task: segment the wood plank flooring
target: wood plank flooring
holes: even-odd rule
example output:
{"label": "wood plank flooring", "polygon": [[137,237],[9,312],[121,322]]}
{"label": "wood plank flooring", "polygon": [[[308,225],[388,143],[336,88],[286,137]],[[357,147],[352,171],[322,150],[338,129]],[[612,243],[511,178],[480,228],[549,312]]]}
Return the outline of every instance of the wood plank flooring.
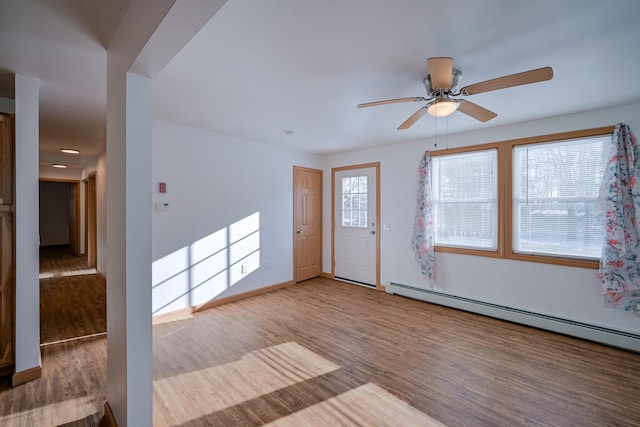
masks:
{"label": "wood plank flooring", "polygon": [[[635,426],[640,418],[640,406],[630,402],[640,395],[640,355],[511,323],[385,294],[357,286],[321,279],[313,279],[295,286],[203,312],[190,319],[154,326],[155,421],[157,425],[203,426],[208,425],[261,425],[301,414],[360,388],[372,385],[409,405],[418,412],[450,426],[601,426],[606,425]],[[208,377],[213,369],[220,376],[225,369],[233,370],[242,358],[256,351],[267,351],[284,343],[293,343],[340,368],[270,390],[255,398],[256,378],[261,373],[249,370],[245,377],[210,388],[210,382],[182,381],[188,378]],[[340,417],[358,409],[353,406],[330,405]],[[331,424],[315,412],[303,425]],[[333,425],[385,425],[381,423],[349,423],[338,417]],[[286,356],[281,356],[272,362],[286,365]],[[229,395],[236,396],[223,404],[218,401]],[[177,407],[190,408],[186,416]],[[323,415],[330,418],[330,408]]]}
{"label": "wood plank flooring", "polygon": [[[40,311],[42,374],[41,378],[14,388],[10,388],[10,378],[1,378],[0,383],[0,426],[47,426],[86,427],[99,425],[103,412],[103,406],[106,399],[106,320],[106,297],[104,280],[95,274],[95,269],[87,269],[86,257],[77,257],[69,254],[67,245],[40,248]],[[97,337],[86,337],[99,333]]]}
{"label": "wood plank flooring", "polygon": [[81,257],[70,255],[68,251],[68,246],[59,246],[43,247],[40,250],[40,335],[42,344],[55,342],[67,339],[94,335],[106,332],[106,290],[104,279],[96,273],[96,269],[87,268],[87,256]]}
{"label": "wood plank flooring", "polygon": [[[638,426],[640,406],[635,403],[640,395],[640,354],[617,349],[532,328],[386,294],[358,286],[322,279],[313,279],[300,284],[194,314],[191,318],[153,326],[154,426],[169,426],[417,425],[480,426]],[[96,425],[100,417],[106,386],[106,338],[96,338],[43,346],[43,378],[13,389],[0,389],[0,425]]]}

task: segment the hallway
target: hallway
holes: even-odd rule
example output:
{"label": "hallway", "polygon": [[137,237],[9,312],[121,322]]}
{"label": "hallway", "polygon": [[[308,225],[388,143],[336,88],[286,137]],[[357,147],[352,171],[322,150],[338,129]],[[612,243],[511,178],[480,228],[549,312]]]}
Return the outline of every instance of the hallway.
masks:
{"label": "hallway", "polygon": [[12,389],[8,376],[0,385],[0,424],[4,426],[22,426],[31,425],[77,427],[100,426],[106,394],[106,293],[104,279],[87,266],[87,258],[70,255],[67,246],[51,246],[40,248],[40,308],[42,377]]}
{"label": "hallway", "polygon": [[41,344],[49,344],[75,338],[106,334],[106,291],[104,278],[96,273],[96,268],[88,268],[86,255],[78,257],[70,254],[66,245],[59,246],[40,247],[40,324]]}

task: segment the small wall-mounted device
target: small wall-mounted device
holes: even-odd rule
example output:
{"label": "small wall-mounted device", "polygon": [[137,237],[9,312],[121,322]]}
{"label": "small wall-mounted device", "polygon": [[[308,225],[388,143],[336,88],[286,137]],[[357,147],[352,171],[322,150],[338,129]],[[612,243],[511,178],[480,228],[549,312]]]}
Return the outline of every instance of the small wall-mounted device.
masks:
{"label": "small wall-mounted device", "polygon": [[167,184],[164,182],[160,182],[159,185],[159,193],[166,193],[167,188],[166,187]]}
{"label": "small wall-mounted device", "polygon": [[165,211],[169,209],[169,203],[167,202],[159,202],[155,203],[155,210],[160,211]]}

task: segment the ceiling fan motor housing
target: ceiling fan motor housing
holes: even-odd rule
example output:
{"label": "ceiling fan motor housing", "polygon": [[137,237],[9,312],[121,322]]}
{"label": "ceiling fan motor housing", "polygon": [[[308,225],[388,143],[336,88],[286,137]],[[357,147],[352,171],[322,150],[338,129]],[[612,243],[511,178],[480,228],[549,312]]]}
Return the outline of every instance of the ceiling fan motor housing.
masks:
{"label": "ceiling fan motor housing", "polygon": [[433,89],[431,81],[431,75],[429,74],[423,79],[423,83],[425,87],[428,97],[435,97],[439,95],[453,93],[457,87],[460,81],[463,73],[459,70],[454,68],[452,71],[452,79],[450,87],[448,89],[442,90]]}

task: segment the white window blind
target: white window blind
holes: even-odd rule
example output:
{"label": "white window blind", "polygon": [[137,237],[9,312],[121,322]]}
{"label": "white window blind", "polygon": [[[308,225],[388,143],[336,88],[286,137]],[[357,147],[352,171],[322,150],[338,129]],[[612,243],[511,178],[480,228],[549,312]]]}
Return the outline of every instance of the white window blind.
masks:
{"label": "white window blind", "polygon": [[498,206],[497,190],[498,186],[497,149],[491,149],[464,153],[432,157],[432,197],[434,212],[435,239],[436,245],[486,250],[497,250]]}
{"label": "white window blind", "polygon": [[600,258],[602,243],[602,228],[595,219],[595,208],[605,163],[605,141],[610,140],[610,135],[599,137],[524,145],[514,147],[513,218],[513,252],[579,258]]}

